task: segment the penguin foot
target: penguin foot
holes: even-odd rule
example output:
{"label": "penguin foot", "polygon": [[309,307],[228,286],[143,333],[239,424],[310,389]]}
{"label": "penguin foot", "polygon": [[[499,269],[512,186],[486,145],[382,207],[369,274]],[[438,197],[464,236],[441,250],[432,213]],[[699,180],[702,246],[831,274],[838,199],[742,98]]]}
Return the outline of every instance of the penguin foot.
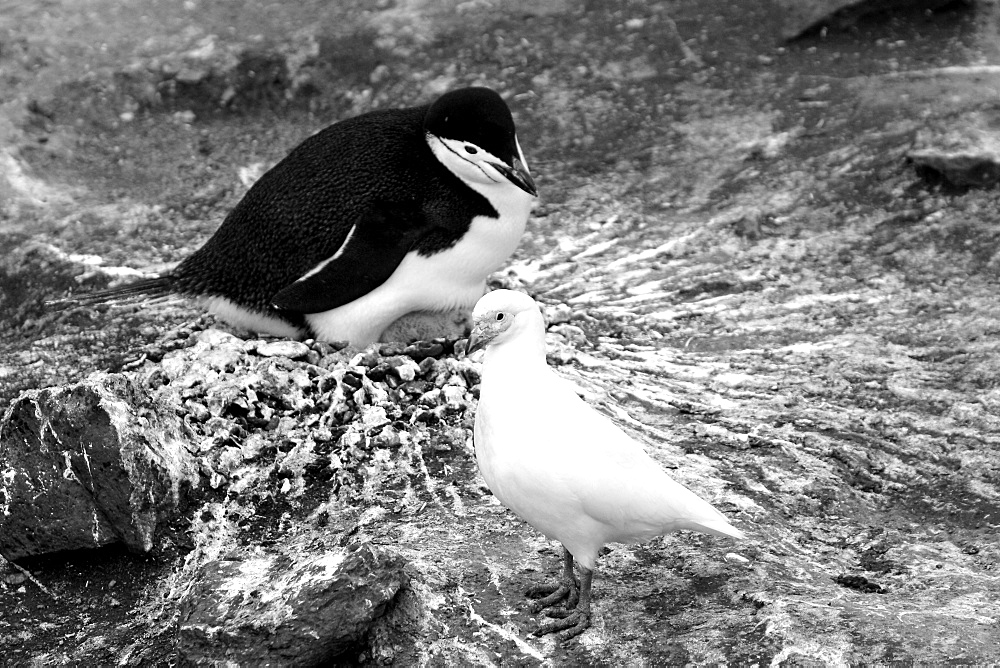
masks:
{"label": "penguin foot", "polygon": [[[567,611],[565,616],[560,619],[545,623],[541,625],[531,634],[538,637],[552,633],[556,633],[560,642],[565,642],[583,633],[586,629],[590,627],[590,616],[588,612],[578,611]],[[557,616],[549,613],[549,616]]]}

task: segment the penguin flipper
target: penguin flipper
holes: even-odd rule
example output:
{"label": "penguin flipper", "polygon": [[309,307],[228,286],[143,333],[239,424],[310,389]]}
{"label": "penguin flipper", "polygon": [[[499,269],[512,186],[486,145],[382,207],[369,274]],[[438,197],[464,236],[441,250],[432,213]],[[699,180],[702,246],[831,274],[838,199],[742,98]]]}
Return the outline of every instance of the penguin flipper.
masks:
{"label": "penguin flipper", "polygon": [[319,313],[345,305],[369,293],[388,280],[426,228],[423,215],[416,206],[385,203],[372,208],[357,221],[335,254],[274,295],[271,300],[272,306],[280,311],[303,313]]}

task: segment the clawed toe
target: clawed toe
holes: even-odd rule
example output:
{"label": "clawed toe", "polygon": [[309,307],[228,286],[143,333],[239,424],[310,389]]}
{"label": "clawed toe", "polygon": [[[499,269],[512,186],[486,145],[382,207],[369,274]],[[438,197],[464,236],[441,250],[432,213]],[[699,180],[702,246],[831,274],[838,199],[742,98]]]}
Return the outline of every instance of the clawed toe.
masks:
{"label": "clawed toe", "polygon": [[[590,619],[588,615],[578,611],[567,611],[564,617],[555,621],[548,622],[540,626],[533,634],[537,637],[553,633],[557,633],[558,639],[562,642],[572,639],[585,631],[590,625]],[[555,616],[550,611],[549,616]]]}
{"label": "clawed toe", "polygon": [[533,587],[526,592],[527,596],[537,599],[528,607],[532,614],[536,614],[565,600],[565,607],[546,610],[546,617],[552,620],[540,625],[533,635],[540,636],[555,633],[560,642],[565,642],[583,633],[590,625],[590,594],[593,575],[593,570],[581,567],[582,579],[577,580],[573,568],[573,555],[564,547],[563,573],[558,582],[554,584]]}
{"label": "clawed toe", "polygon": [[538,599],[529,605],[529,609],[534,615],[546,608],[553,606],[563,600],[576,599],[577,595],[575,589],[564,583],[560,583],[555,585],[535,587],[528,591],[527,596]]}
{"label": "clawed toe", "polygon": [[545,611],[545,615],[550,618],[557,619],[563,619],[571,615],[576,614],[574,610],[566,608],[554,608]]}
{"label": "clawed toe", "polygon": [[537,599],[543,598],[553,594],[563,585],[559,582],[554,584],[540,585],[529,588],[525,593],[528,598]]}

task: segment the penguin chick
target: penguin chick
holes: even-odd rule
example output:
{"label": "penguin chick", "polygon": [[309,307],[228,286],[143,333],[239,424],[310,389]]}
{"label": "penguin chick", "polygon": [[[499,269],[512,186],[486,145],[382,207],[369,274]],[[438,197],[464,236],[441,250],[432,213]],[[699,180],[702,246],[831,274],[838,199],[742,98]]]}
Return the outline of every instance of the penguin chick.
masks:
{"label": "penguin chick", "polygon": [[[510,510],[564,548],[563,572],[558,584],[529,592],[529,596],[541,597],[532,607],[534,613],[566,599],[566,609],[548,612],[555,619],[538,627],[535,636],[556,632],[562,641],[582,633],[590,624],[591,585],[599,551],[607,542],[636,543],[683,528],[723,537],[743,538],[743,533],[731,525],[718,510],[669,477],[632,438],[578,397],[572,386],[557,376],[546,364],[544,319],[536,303],[527,295],[507,290],[498,290],[481,297],[473,312],[474,325],[466,354],[485,348],[480,395],[474,429],[476,462],[491,491]],[[582,576],[578,584],[573,571],[574,559],[580,566]]]}
{"label": "penguin chick", "polygon": [[156,296],[175,293],[200,299],[213,313],[236,326],[271,335],[348,341],[359,347],[379,339],[386,327],[407,313],[469,310],[484,292],[486,276],[498,269],[517,247],[537,192],[518,142],[510,110],[498,93],[486,88],[465,88],[446,93],[429,105],[371,112],[339,122],[308,138],[256,182],[225,219],[211,239],[166,275],[53,303],[93,303],[137,295]]}

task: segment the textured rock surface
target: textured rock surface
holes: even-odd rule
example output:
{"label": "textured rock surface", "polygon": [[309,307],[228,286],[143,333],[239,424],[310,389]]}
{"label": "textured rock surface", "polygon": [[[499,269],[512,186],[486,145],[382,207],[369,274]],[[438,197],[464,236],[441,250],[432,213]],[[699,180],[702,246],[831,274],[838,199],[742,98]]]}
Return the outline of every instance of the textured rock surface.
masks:
{"label": "textured rock surface", "polygon": [[[138,2],[117,28],[108,27],[120,4],[94,0],[86,13],[22,4],[0,16],[5,42],[0,127],[23,173],[60,196],[3,205],[0,264],[0,396],[85,377],[94,369],[119,368],[183,417],[206,485],[195,509],[162,537],[171,547],[141,559],[113,549],[23,562],[58,601],[16,572],[0,578],[0,651],[14,663],[148,664],[177,661],[176,629],[204,565],[302,544],[304,557],[368,542],[405,558],[408,584],[345,658],[363,664],[516,665],[997,663],[1000,494],[997,299],[1000,289],[1000,194],[995,188],[958,191],[925,182],[906,158],[919,134],[993,110],[997,96],[983,73],[1000,62],[996,5],[981,3],[972,11],[893,13],[777,47],[783,16],[770,4],[709,0],[621,4],[551,3],[541,10],[505,3],[301,3],[274,13],[269,5]],[[515,259],[495,283],[528,290],[546,306],[551,361],[589,400],[633,432],[674,476],[719,506],[751,537],[742,544],[679,533],[639,547],[614,546],[601,558],[593,628],[567,648],[528,635],[538,622],[527,611],[522,591],[557,573],[558,551],[496,504],[476,474],[469,432],[480,378],[459,340],[353,349],[307,342],[271,357],[254,336],[224,331],[183,303],[49,312],[39,301],[73,287],[102,287],[126,271],[158,271],[181,258],[209,234],[259,171],[317,128],[351,113],[422,101],[453,85],[491,84],[508,96],[543,197]],[[170,65],[149,75],[176,80],[201,97],[150,96],[137,108],[128,72],[158,62]],[[282,63],[303,85],[267,75],[221,109],[220,95],[253,61],[244,52]],[[201,75],[190,54],[214,33]]]}
{"label": "textured rock surface", "polygon": [[775,0],[775,4],[781,9],[784,17],[781,33],[785,39],[793,39],[800,36],[806,31],[822,26],[829,26],[838,30],[843,30],[855,24],[860,18],[875,13],[897,11],[919,12],[932,10],[952,3],[956,0]]}
{"label": "textured rock surface", "polygon": [[320,665],[339,656],[359,642],[384,613],[406,581],[402,560],[384,549],[366,543],[349,548],[328,548],[319,540],[307,541],[299,537],[269,550],[260,548],[209,562],[195,574],[180,614],[178,645],[180,656],[196,665],[218,665],[224,661],[242,665]]}
{"label": "textured rock surface", "polygon": [[167,412],[133,378],[100,374],[76,385],[29,392],[12,404],[0,422],[0,554],[15,559],[65,550],[97,547],[119,541],[139,552],[152,550],[155,534],[183,508],[191,489],[199,484],[197,465],[187,449],[191,437],[178,418]]}
{"label": "textured rock surface", "polygon": [[[981,113],[959,118],[951,119],[948,128],[936,127],[918,134],[915,147],[907,155],[918,168],[923,168],[941,177],[950,184],[961,187],[990,187],[1000,183],[1000,113],[995,112],[988,117]],[[995,77],[1000,80],[1000,67]],[[994,87],[995,92],[1000,93],[1000,87]]]}

